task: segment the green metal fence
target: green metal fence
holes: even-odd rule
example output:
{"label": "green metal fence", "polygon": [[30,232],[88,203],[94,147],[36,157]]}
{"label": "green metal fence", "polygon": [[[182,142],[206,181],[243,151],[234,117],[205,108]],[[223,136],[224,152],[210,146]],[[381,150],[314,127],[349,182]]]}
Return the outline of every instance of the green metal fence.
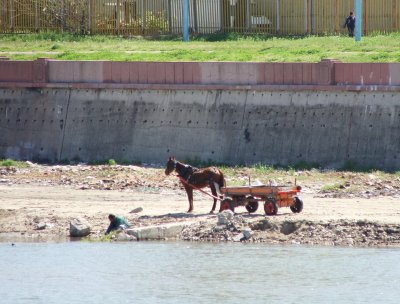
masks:
{"label": "green metal fence", "polygon": [[[0,0],[0,33],[26,33],[47,31],[66,32],[87,34],[140,35],[182,34],[182,16],[183,0]],[[224,33],[228,32],[249,33],[266,33],[276,35],[305,34],[331,34],[346,33],[342,26],[345,18],[354,7],[354,0],[189,0],[189,21],[191,33]],[[374,32],[381,32],[385,33],[399,31],[400,25],[400,0],[363,0],[363,31],[365,35]]]}

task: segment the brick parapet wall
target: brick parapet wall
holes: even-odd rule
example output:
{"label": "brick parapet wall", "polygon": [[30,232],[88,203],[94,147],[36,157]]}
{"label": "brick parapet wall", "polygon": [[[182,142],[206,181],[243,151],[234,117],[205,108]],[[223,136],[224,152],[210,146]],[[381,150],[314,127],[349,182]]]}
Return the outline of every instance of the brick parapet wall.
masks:
{"label": "brick parapet wall", "polygon": [[397,90],[400,85],[400,63],[343,63],[333,60],[323,60],[318,63],[272,63],[250,62],[122,62],[100,61],[60,61],[41,58],[33,61],[14,61],[1,59],[0,64],[0,87],[61,87],[90,88],[94,87],[137,88],[189,88],[206,89],[211,88],[242,89],[285,89],[293,87],[307,89],[333,89],[338,88],[352,90]]}

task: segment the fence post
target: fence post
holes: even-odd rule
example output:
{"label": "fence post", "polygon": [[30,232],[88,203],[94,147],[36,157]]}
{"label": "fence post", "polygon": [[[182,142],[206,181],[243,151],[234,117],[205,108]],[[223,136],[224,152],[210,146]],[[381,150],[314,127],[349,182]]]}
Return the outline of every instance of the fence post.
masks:
{"label": "fence post", "polygon": [[246,28],[248,32],[250,28],[250,20],[251,16],[250,11],[250,0],[246,0]]}
{"label": "fence post", "polygon": [[64,0],[62,0],[61,7],[61,31],[63,34],[64,30],[64,25],[65,15]]}
{"label": "fence post", "polygon": [[308,28],[308,0],[304,0],[304,33],[307,34]]}
{"label": "fence post", "polygon": [[368,1],[365,1],[363,5],[363,29],[362,33],[363,35],[367,35],[368,33],[367,23],[368,17]]}
{"label": "fence post", "polygon": [[392,0],[392,15],[393,13],[392,20],[393,20],[392,23],[392,27],[393,27],[392,31],[395,32],[397,31],[397,19],[398,15],[397,8],[397,0]]}
{"label": "fence post", "polygon": [[142,34],[144,34],[145,26],[145,20],[144,5],[144,0],[141,0],[141,21],[142,19],[141,26]]}
{"label": "fence post", "polygon": [[93,34],[91,32],[91,15],[92,17],[91,10],[92,6],[91,5],[91,0],[88,0],[88,30],[89,34]]}
{"label": "fence post", "polygon": [[188,0],[183,0],[183,40],[184,42],[188,42],[189,40],[189,32],[188,27],[189,23],[188,20],[189,16],[188,15],[189,9]]}
{"label": "fence post", "polygon": [[10,28],[12,33],[13,31],[14,26],[13,23],[13,3],[12,1],[14,0],[10,0]]}
{"label": "fence post", "polygon": [[221,31],[224,32],[225,30],[224,18],[223,9],[223,0],[219,0],[220,4],[220,21]]}
{"label": "fence post", "polygon": [[307,0],[307,10],[306,14],[307,22],[307,34],[310,34],[311,33],[310,28],[310,5],[311,7],[310,2],[310,0]]}
{"label": "fence post", "polygon": [[116,15],[116,34],[119,35],[119,12],[120,0],[117,0],[116,3],[116,13],[115,11]]}
{"label": "fence post", "polygon": [[339,0],[336,0],[335,3],[335,32],[338,33],[340,32],[340,28],[339,13]]}
{"label": "fence post", "polygon": [[39,22],[38,17],[39,19],[38,12],[38,0],[36,0],[35,3],[35,31],[38,32],[39,30]]}
{"label": "fence post", "polygon": [[197,6],[197,0],[192,0],[193,8],[193,17],[194,29],[194,33],[198,33],[198,23]]}
{"label": "fence post", "polygon": [[279,33],[280,29],[280,11],[279,0],[276,0],[276,33]]}
{"label": "fence post", "polygon": [[171,0],[168,0],[168,18],[169,30],[169,34],[172,34],[172,15]]}
{"label": "fence post", "polygon": [[313,9],[313,0],[310,0],[310,24],[311,30],[310,28],[311,34],[314,34],[314,24]]}

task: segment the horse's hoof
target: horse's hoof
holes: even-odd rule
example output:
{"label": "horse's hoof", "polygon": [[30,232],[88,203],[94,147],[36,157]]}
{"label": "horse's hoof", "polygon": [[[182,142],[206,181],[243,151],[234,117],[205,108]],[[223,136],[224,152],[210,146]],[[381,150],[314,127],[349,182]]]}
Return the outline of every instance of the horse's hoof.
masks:
{"label": "horse's hoof", "polygon": [[208,213],[210,214],[214,214],[214,211],[213,210]]}
{"label": "horse's hoof", "polygon": [[187,213],[192,213],[193,210],[188,210]]}

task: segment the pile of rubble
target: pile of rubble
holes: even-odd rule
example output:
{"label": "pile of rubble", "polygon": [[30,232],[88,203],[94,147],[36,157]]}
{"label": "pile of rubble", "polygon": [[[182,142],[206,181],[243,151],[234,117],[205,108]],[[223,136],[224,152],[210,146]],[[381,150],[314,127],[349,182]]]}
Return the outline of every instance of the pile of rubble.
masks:
{"label": "pile of rubble", "polygon": [[220,242],[225,242],[230,241],[237,242],[251,240],[253,233],[247,222],[239,215],[234,215],[232,211],[226,210],[218,214],[218,220],[217,224],[206,222],[201,222],[190,226],[184,229],[181,234],[181,239],[187,241],[197,241]]}
{"label": "pile of rubble", "polygon": [[0,170],[0,183],[7,184],[34,184],[46,186],[60,185],[63,186],[70,186],[85,190],[89,189],[94,190],[125,190],[142,188],[157,193],[163,188],[174,188],[179,186],[177,182],[172,181],[165,178],[164,174],[160,174],[161,170],[152,166],[116,165],[112,166],[106,165],[97,165],[93,166],[84,164],[80,165],[56,165],[50,166],[33,164],[26,168],[5,167]]}
{"label": "pile of rubble", "polygon": [[341,220],[332,222],[290,221],[276,222],[266,219],[250,222],[248,222],[240,216],[235,216],[226,210],[219,215],[217,224],[208,222],[199,223],[188,227],[183,230],[181,234],[181,239],[187,241],[228,242],[245,242],[279,244],[296,244],[317,245],[340,246],[373,247],[400,246],[400,226],[392,224],[379,224],[374,222]]}

